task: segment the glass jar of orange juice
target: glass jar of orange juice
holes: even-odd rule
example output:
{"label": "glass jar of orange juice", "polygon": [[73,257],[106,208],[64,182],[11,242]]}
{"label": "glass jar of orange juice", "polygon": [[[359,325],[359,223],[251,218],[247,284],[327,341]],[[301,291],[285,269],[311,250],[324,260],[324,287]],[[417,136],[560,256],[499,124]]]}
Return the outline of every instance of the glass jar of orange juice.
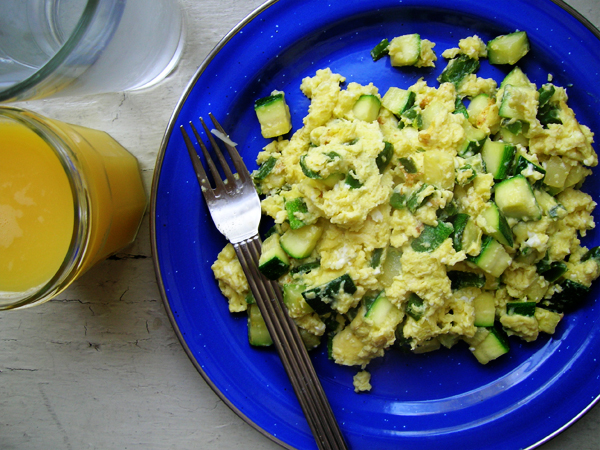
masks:
{"label": "glass jar of orange juice", "polygon": [[29,111],[11,107],[0,107],[0,310],[20,308],[41,303],[50,299],[65,289],[79,276],[96,263],[131,243],[135,238],[147,205],[147,200],[137,159],[106,133],[49,119]]}

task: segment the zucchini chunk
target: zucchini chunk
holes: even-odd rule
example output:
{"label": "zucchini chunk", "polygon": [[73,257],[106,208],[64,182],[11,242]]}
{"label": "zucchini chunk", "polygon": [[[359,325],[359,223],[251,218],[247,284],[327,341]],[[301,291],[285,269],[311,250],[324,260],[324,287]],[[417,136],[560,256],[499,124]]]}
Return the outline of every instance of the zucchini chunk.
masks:
{"label": "zucchini chunk", "polygon": [[296,259],[303,259],[309,257],[321,236],[323,231],[321,227],[314,225],[307,225],[296,229],[290,228],[280,237],[280,244],[284,251],[290,256]]}
{"label": "zucchini chunk", "polygon": [[290,267],[290,261],[285,251],[281,247],[278,234],[274,233],[269,236],[262,244],[262,251],[259,260],[259,270],[267,279],[276,280],[288,272]]}
{"label": "zucchini chunk", "polygon": [[517,175],[495,185],[495,200],[498,207],[506,217],[515,218],[524,221],[536,221],[541,219],[542,215],[542,211],[537,202],[531,186],[526,178],[521,175]]}
{"label": "zucchini chunk", "polygon": [[496,327],[491,327],[486,329],[488,332],[485,338],[476,346],[472,348],[472,353],[480,363],[484,365],[508,352],[509,350],[509,345],[508,340],[502,331]]}
{"label": "zucchini chunk", "polygon": [[438,78],[439,83],[449,82],[458,87],[463,80],[467,75],[475,73],[479,69],[480,65],[479,61],[464,54],[460,54],[455,58],[449,60],[446,66]]}
{"label": "zucchini chunk", "polygon": [[412,241],[411,246],[416,252],[431,252],[438,248],[444,241],[450,237],[454,229],[452,224],[438,220],[437,226],[425,225],[423,230],[419,236]]}
{"label": "zucchini chunk", "polygon": [[514,65],[529,52],[530,48],[529,40],[525,31],[519,31],[505,35],[498,36],[487,43],[488,59],[491,64],[507,64]]}
{"label": "zucchini chunk", "polygon": [[378,117],[381,106],[381,101],[377,96],[369,94],[365,94],[360,96],[356,102],[353,107],[353,111],[354,115],[357,119],[362,120],[366,122],[371,122],[375,121]]}
{"label": "zucchini chunk", "polygon": [[547,171],[537,164],[532,162],[522,155],[518,155],[514,168],[513,174],[516,175],[520,174],[526,177],[531,176],[535,178],[539,177],[543,178]]}
{"label": "zucchini chunk", "polygon": [[507,315],[513,315],[515,314],[530,317],[534,316],[536,307],[536,302],[514,301],[510,301],[506,303],[507,311]]}
{"label": "zucchini chunk", "polygon": [[301,294],[306,289],[306,285],[289,283],[283,286],[283,300],[288,310],[291,317],[299,317],[313,312],[312,308],[306,302]]}
{"label": "zucchini chunk", "polygon": [[563,190],[570,170],[560,156],[551,156],[546,162],[546,168],[545,166],[546,173],[542,183],[548,187],[548,191],[552,196]]}
{"label": "zucchini chunk", "polygon": [[486,283],[486,279],[484,275],[479,273],[462,271],[458,270],[451,270],[446,273],[451,282],[451,290],[458,290],[463,289],[468,287],[472,287],[483,288]]}
{"label": "zucchini chunk", "polygon": [[255,112],[261,127],[261,133],[264,138],[274,138],[288,133],[292,129],[290,110],[285,100],[284,93],[280,91],[274,91],[270,96],[264,97],[256,100],[254,106]]}
{"label": "zucchini chunk", "polygon": [[495,180],[503,180],[510,172],[513,162],[516,150],[514,145],[498,141],[493,141],[488,138],[485,142],[481,150],[481,154],[484,164],[486,172],[492,174]]}
{"label": "zucchini chunk", "polygon": [[417,64],[420,58],[421,50],[421,38],[419,34],[409,34],[393,38],[390,43],[388,50],[392,66],[398,67],[403,66],[411,66]]}
{"label": "zucchini chunk", "polygon": [[378,327],[382,326],[393,309],[398,309],[389,300],[386,295],[384,289],[375,295],[367,297],[365,300],[365,317],[370,319],[374,325]]}
{"label": "zucchini chunk", "polygon": [[482,242],[482,249],[479,255],[469,260],[474,263],[484,271],[496,277],[500,277],[502,274],[510,264],[512,260],[510,256],[506,251],[502,245],[491,236],[485,236]]}
{"label": "zucchini chunk", "polygon": [[263,317],[257,304],[250,304],[248,307],[248,342],[253,346],[263,347],[272,345],[273,343],[272,339],[270,335]]}
{"label": "zucchini chunk", "polygon": [[465,133],[465,138],[458,151],[459,156],[464,158],[473,156],[478,153],[479,153],[481,149],[486,141],[487,135],[484,131],[480,130],[472,125],[469,121],[464,121],[463,126]]}
{"label": "zucchini chunk", "polygon": [[377,44],[370,52],[373,61],[377,61],[383,57],[389,54],[389,39],[385,38]]}
{"label": "zucchini chunk", "polygon": [[264,179],[271,173],[277,162],[277,158],[270,156],[264,163],[260,165],[259,169],[253,174],[253,179],[256,181],[260,181]]}
{"label": "zucchini chunk", "polygon": [[478,117],[495,102],[488,94],[482,93],[474,97],[469,104],[467,108],[470,123],[476,123]]}
{"label": "zucchini chunk", "polygon": [[303,219],[304,215],[308,213],[308,209],[306,204],[302,198],[299,197],[292,200],[285,202],[285,207],[290,225],[291,229],[298,229],[306,225],[306,223]]}
{"label": "zucchini chunk", "polygon": [[401,267],[401,261],[402,253],[399,249],[392,247],[388,247],[385,252],[385,258],[382,264],[381,270],[381,274],[379,277],[379,279],[384,286],[389,287],[392,283],[395,277],[400,273]]}
{"label": "zucchini chunk", "polygon": [[482,212],[482,215],[485,220],[488,227],[494,231],[488,232],[488,233],[502,244],[512,248],[513,244],[513,240],[512,231],[504,215],[495,202],[490,202],[489,206]]}
{"label": "zucchini chunk", "polygon": [[509,85],[515,86],[517,87],[534,88],[535,85],[531,82],[524,72],[516,65],[505,77],[501,83],[499,88],[503,88]]}
{"label": "zucchini chunk", "polygon": [[566,273],[567,269],[566,264],[562,261],[549,261],[547,256],[536,263],[536,270],[538,274],[543,276],[547,281],[552,282],[556,282],[560,277]]}
{"label": "zucchini chunk", "polygon": [[568,213],[566,209],[562,204],[558,203],[556,199],[547,192],[539,189],[534,189],[534,195],[538,204],[542,210],[544,214],[553,219],[557,219],[564,218]]}
{"label": "zucchini chunk", "polygon": [[425,307],[423,299],[416,294],[415,293],[411,293],[407,301],[406,308],[406,314],[413,318],[415,321],[419,321],[425,313]]}
{"label": "zucchini chunk", "polygon": [[492,327],[495,320],[495,298],[493,293],[486,291],[477,296],[473,301],[473,305],[475,313],[474,325],[478,327]]}
{"label": "zucchini chunk", "polygon": [[380,152],[376,158],[376,163],[378,167],[380,173],[383,173],[391,161],[394,154],[394,148],[392,144],[388,142],[384,142],[384,149]]}
{"label": "zucchini chunk", "polygon": [[415,92],[394,87],[390,87],[382,99],[382,105],[396,116],[399,117],[405,112],[413,106],[416,96]]}
{"label": "zucchini chunk", "polygon": [[307,303],[309,304],[316,313],[323,315],[332,312],[332,307],[341,294],[347,294],[351,295],[355,293],[357,289],[349,274],[345,274],[320,286],[315,287],[302,292],[302,295]]}
{"label": "zucchini chunk", "polygon": [[542,300],[542,305],[548,309],[560,313],[574,311],[578,306],[584,302],[590,292],[590,288],[582,284],[569,279],[565,279],[559,284],[562,289],[562,292],[557,292],[549,299]]}
{"label": "zucchini chunk", "polygon": [[[521,121],[527,123],[525,115],[525,105],[530,102],[535,102],[537,93],[535,89],[508,85],[505,86],[498,111],[499,116],[506,119],[512,119],[516,121]],[[515,130],[511,130],[513,133],[518,134]]]}

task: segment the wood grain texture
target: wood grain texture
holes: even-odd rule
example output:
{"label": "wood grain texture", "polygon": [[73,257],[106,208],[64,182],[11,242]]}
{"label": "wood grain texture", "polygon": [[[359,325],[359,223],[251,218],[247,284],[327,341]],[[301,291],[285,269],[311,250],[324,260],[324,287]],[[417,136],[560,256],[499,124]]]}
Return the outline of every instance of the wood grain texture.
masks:
{"label": "wood grain texture", "polygon": [[[0,450],[66,449],[139,450],[194,449],[276,449],[280,447],[242,421],[218,398],[200,376],[184,352],[168,320],[156,283],[150,249],[148,220],[146,216],[137,241],[122,253],[97,265],[55,300],[28,310],[0,313]],[[180,95],[203,59],[226,33],[260,4],[262,0],[180,0],[186,11],[187,41],[183,59],[175,71],[162,83],[146,91],[21,103],[22,107],[65,121],[107,131],[140,159],[148,194],[158,150],[167,124]],[[600,450],[600,408],[596,407],[572,427],[540,448],[544,450]],[[570,4],[599,26],[600,12],[597,0],[570,0]]]}

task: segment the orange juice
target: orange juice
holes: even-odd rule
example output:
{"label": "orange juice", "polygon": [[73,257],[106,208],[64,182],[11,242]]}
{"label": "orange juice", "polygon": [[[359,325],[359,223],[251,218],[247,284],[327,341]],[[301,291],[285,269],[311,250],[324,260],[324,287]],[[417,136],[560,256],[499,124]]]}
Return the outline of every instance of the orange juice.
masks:
{"label": "orange juice", "polygon": [[49,299],[63,290],[80,275],[96,263],[132,242],[136,235],[147,203],[137,160],[106,133],[45,118],[30,112],[4,106],[0,111],[0,309],[8,309],[36,304]]}

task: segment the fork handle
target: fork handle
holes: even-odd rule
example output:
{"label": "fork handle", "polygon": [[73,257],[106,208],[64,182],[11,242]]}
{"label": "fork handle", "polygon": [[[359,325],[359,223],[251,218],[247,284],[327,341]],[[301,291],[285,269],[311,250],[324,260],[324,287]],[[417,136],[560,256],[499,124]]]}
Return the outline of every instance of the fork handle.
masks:
{"label": "fork handle", "polygon": [[235,250],[252,292],[255,298],[278,353],[289,378],[319,449],[324,450],[340,450],[347,449],[344,439],[301,337],[295,324],[288,314],[283,302],[283,297],[279,286],[276,282],[265,278],[258,269],[258,262],[261,251],[261,241],[258,234],[249,239],[233,244]]}

